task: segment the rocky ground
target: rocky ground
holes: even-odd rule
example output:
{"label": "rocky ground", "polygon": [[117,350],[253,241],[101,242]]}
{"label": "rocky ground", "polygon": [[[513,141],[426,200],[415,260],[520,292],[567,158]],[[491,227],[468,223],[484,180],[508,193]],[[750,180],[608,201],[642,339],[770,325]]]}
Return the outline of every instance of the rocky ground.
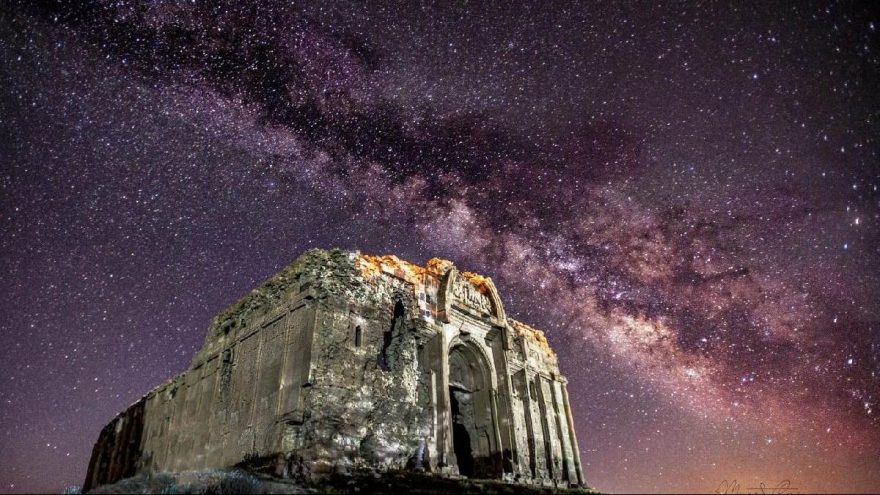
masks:
{"label": "rocky ground", "polygon": [[237,469],[138,476],[95,488],[87,493],[100,494],[114,493],[127,494],[152,493],[181,494],[321,494],[354,493],[474,494],[543,494],[547,495],[597,493],[591,490],[579,488],[565,489],[516,485],[498,481],[445,478],[408,472],[404,473],[349,475],[329,478],[318,484],[293,481]]}

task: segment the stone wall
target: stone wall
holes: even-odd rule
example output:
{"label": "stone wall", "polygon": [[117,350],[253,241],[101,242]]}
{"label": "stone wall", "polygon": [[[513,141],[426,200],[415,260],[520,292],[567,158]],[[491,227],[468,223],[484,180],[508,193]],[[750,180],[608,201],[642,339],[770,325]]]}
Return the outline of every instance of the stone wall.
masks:
{"label": "stone wall", "polygon": [[116,418],[100,435],[90,465],[85,488],[144,472],[176,471],[231,466],[255,458],[277,458],[278,475],[316,477],[332,472],[418,470],[427,472],[562,486],[584,484],[564,378],[560,376],[555,356],[540,331],[507,318],[491,279],[458,270],[448,261],[433,259],[423,268],[390,256],[374,257],[338,251],[311,251],[213,319],[205,343],[185,372],[161,385]]}

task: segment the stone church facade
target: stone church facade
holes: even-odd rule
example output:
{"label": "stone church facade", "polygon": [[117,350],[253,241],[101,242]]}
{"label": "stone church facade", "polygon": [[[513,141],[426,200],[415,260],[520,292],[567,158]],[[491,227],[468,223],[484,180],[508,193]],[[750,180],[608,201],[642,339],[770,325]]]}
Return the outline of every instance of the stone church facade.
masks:
{"label": "stone church facade", "polygon": [[541,332],[507,317],[491,279],[459,270],[449,261],[432,258],[424,268],[390,256],[374,257],[351,252],[312,250],[214,318],[204,344],[186,371],[162,384],[124,411],[103,429],[93,450],[84,489],[146,472],[173,472],[232,466],[247,461],[263,460],[282,476],[313,478],[335,472],[415,470],[444,475],[507,480],[519,483],[558,486],[584,485],[584,481],[565,378],[560,374],[556,357]]}

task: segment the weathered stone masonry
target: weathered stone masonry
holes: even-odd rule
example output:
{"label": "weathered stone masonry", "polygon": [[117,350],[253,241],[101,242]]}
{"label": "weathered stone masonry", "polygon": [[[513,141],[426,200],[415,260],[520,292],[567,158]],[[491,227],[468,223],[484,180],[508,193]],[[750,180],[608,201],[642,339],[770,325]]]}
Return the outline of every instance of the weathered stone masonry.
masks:
{"label": "weathered stone masonry", "polygon": [[249,459],[276,459],[278,475],[312,477],[337,471],[415,469],[435,473],[558,486],[580,485],[584,482],[565,379],[560,375],[556,358],[541,332],[507,317],[491,279],[456,269],[451,262],[432,258],[424,268],[390,256],[376,257],[347,252],[312,250],[213,319],[204,344],[186,371],[154,389],[104,427],[94,448],[85,484],[86,489],[144,472],[168,472],[231,466]]}

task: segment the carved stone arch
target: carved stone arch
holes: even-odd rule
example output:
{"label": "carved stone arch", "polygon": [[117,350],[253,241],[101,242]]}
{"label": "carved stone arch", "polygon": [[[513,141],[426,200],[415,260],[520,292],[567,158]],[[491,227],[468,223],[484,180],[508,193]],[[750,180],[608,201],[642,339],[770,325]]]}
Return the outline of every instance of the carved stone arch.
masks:
{"label": "carved stone arch", "polygon": [[495,400],[497,384],[491,359],[479,343],[467,339],[455,338],[450,345],[448,354],[449,374],[449,406],[450,430],[452,434],[452,456],[460,474],[470,477],[481,478],[500,478],[502,474],[499,428]]}
{"label": "carved stone arch", "polygon": [[490,277],[486,277],[485,280],[486,285],[489,290],[489,296],[492,302],[496,323],[499,326],[506,326],[506,315],[499,295],[494,283]]}
{"label": "carved stone arch", "polygon": [[488,351],[488,348],[469,335],[456,335],[450,342],[447,355],[451,355],[452,351],[457,348],[462,347],[469,353],[475,355],[480,362],[484,363],[489,373],[488,381],[488,387],[493,390],[497,390],[498,385],[496,369],[492,358]]}
{"label": "carved stone arch", "polygon": [[[488,277],[480,277],[480,287],[464,277],[455,266],[451,266],[440,278],[439,302],[440,314],[440,320],[449,323],[453,305],[463,308],[476,316],[487,318],[496,326],[506,326],[506,317],[500,297],[493,281]],[[482,298],[487,299],[484,305]],[[483,295],[477,297],[478,292]]]}
{"label": "carved stone arch", "polygon": [[439,285],[437,292],[438,302],[437,300],[438,318],[441,322],[449,323],[450,321],[452,298],[452,286],[451,282],[457,274],[457,270],[451,264],[448,269],[438,277]]}

